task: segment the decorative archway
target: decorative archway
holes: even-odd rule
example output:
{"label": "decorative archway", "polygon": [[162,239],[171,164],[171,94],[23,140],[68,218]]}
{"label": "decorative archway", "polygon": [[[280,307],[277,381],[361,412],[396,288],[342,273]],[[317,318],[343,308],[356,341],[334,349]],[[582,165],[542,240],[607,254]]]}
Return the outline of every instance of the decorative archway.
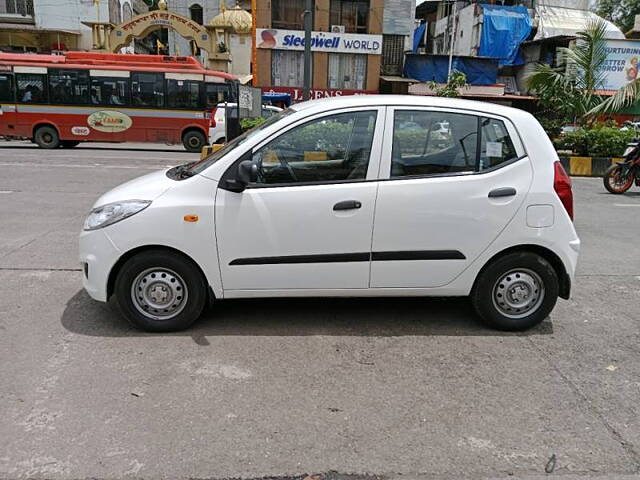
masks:
{"label": "decorative archway", "polygon": [[152,32],[164,28],[171,29],[188,40],[192,40],[196,46],[207,52],[208,62],[208,68],[219,70],[228,71],[228,64],[231,60],[228,52],[217,52],[215,29],[210,26],[203,26],[187,17],[165,10],[157,10],[138,15],[124,22],[116,25],[110,23],[82,22],[92,28],[94,51],[105,51],[115,53],[119,52],[121,48],[128,46],[134,38],[143,38]]}
{"label": "decorative archway", "polygon": [[198,47],[206,51],[210,54],[213,52],[211,37],[207,29],[194,21],[188,18],[173,12],[159,10],[138,15],[127,21],[113,27],[109,35],[109,45],[108,49],[114,53],[119,51],[122,47],[126,46],[135,38],[143,38],[153,31],[165,28],[171,29],[187,39],[195,42]]}

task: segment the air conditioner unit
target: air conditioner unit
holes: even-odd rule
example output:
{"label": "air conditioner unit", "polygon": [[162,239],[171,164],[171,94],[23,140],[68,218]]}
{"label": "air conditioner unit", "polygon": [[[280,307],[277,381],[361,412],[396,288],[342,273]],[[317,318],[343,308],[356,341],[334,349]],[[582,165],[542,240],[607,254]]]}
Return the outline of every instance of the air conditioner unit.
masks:
{"label": "air conditioner unit", "polygon": [[345,33],[345,26],[343,25],[331,25],[330,31],[333,33]]}

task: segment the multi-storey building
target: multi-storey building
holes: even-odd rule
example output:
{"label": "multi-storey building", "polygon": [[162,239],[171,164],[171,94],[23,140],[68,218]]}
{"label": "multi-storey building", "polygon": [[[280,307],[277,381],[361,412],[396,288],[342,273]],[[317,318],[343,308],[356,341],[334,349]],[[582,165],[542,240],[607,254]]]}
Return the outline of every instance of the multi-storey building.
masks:
{"label": "multi-storey building", "polygon": [[[415,0],[317,0],[313,1],[312,65],[312,97],[378,91],[381,72],[385,68],[392,72],[401,71],[403,52],[409,41],[414,25]],[[257,84],[265,91],[282,91],[291,93],[294,101],[301,99],[304,80],[304,0],[259,0],[256,15],[257,39],[257,67],[253,74],[257,76]]]}
{"label": "multi-storey building", "polygon": [[49,52],[59,50],[88,50],[92,48],[92,40],[91,29],[82,22],[110,22],[116,24],[148,9],[143,0],[102,0],[98,2],[91,0],[0,0],[0,49],[6,51],[29,52]]}

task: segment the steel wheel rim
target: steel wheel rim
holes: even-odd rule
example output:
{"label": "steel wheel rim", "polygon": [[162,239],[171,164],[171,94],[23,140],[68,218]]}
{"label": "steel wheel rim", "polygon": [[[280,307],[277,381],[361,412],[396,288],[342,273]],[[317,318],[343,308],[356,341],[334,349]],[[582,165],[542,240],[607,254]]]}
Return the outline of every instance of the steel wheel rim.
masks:
{"label": "steel wheel rim", "polygon": [[194,136],[191,136],[188,140],[189,145],[194,148],[198,147],[200,145],[200,141],[198,137]]}
{"label": "steel wheel rim", "polygon": [[159,267],[153,267],[145,270],[136,276],[131,286],[131,298],[136,309],[144,316],[156,320],[169,320],[180,314],[186,305],[188,297],[188,290],[182,277],[170,269]]}
{"label": "steel wheel rim", "polygon": [[522,268],[512,270],[501,276],[494,286],[492,292],[492,296],[493,304],[500,314],[508,318],[517,319],[523,318],[533,313],[539,309],[544,299],[545,292],[544,285],[540,276],[535,272],[529,269]]}

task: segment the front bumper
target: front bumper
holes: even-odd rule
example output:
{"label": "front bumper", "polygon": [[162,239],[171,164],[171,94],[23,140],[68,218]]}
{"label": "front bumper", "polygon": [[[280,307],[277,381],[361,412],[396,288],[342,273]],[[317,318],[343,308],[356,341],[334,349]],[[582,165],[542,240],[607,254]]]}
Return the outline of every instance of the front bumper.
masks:
{"label": "front bumper", "polygon": [[108,236],[104,229],[89,231],[84,231],[80,234],[79,243],[80,260],[83,272],[83,286],[87,292],[93,299],[103,302],[107,301],[107,295],[109,274],[121,255],[121,253],[115,246]]}

